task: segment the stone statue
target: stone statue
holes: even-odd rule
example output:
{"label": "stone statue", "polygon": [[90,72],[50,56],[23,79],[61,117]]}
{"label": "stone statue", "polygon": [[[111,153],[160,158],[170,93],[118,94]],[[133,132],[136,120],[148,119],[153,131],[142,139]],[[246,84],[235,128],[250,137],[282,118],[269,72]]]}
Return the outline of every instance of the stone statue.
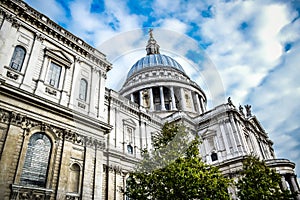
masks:
{"label": "stone statue", "polygon": [[251,111],[251,105],[247,105],[249,104],[245,105],[246,112],[246,116],[249,117],[251,117],[252,116]]}
{"label": "stone statue", "polygon": [[239,106],[239,112],[243,115],[244,115],[243,108],[240,104]]}
{"label": "stone statue", "polygon": [[227,102],[228,100],[228,105],[235,107],[232,102],[231,97],[228,97]]}
{"label": "stone statue", "polygon": [[152,37],[153,39],[153,29],[151,27],[148,32],[151,39]]}

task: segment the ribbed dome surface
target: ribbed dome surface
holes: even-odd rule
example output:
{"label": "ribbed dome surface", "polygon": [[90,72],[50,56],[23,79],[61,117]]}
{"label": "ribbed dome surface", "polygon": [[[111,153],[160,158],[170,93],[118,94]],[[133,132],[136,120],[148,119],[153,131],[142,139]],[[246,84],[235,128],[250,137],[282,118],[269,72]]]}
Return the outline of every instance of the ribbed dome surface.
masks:
{"label": "ribbed dome surface", "polygon": [[131,76],[135,73],[143,69],[150,67],[171,67],[176,69],[184,73],[184,71],[181,65],[176,61],[172,58],[168,56],[160,54],[151,54],[144,57],[139,60],[133,65],[128,73],[127,78]]}

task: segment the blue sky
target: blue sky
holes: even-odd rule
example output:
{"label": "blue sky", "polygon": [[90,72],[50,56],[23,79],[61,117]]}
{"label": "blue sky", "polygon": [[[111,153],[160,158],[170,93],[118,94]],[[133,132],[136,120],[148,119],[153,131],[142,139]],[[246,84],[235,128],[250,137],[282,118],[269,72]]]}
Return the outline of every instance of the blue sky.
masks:
{"label": "blue sky", "polygon": [[[252,104],[252,112],[260,121],[274,144],[275,151],[278,158],[284,157],[291,160],[297,164],[297,174],[300,175],[300,58],[300,1],[270,0],[251,0],[245,1],[231,0],[155,0],[151,1],[119,0],[26,0],[27,3],[107,55],[109,61],[113,63],[113,69],[108,75],[108,87],[118,90],[126,77],[125,73],[137,60],[145,55],[145,46],[148,38],[147,31],[149,27],[154,27],[154,36],[160,45],[162,53],[173,56],[176,60],[182,64],[187,74],[200,84],[206,91],[210,100],[210,108],[221,102],[226,102],[226,98],[230,95],[235,106],[248,104]],[[117,81],[112,76],[120,77]],[[214,98],[219,100],[214,102]]]}

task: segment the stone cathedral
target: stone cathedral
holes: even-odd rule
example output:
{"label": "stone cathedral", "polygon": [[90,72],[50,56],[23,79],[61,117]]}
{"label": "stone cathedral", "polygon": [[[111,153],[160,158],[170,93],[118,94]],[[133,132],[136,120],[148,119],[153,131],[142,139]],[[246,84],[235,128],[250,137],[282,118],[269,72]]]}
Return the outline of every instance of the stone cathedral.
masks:
{"label": "stone cathedral", "polygon": [[107,77],[107,72],[113,67],[104,54],[57,24],[47,17],[20,0],[1,0],[0,5],[0,199],[9,200],[31,199],[38,200],[91,200],[117,200],[126,199],[122,192],[125,187],[128,175],[138,163],[141,158],[141,149],[151,148],[151,136],[159,131],[165,122],[184,123],[192,133],[200,135],[202,142],[200,149],[203,160],[207,163],[218,166],[223,174],[234,177],[241,168],[244,156],[253,153],[266,161],[267,165],[275,169],[282,177],[282,187],[299,192],[299,187],[294,170],[295,164],[286,159],[277,159],[272,148],[272,142],[256,117],[251,114],[250,106],[246,104],[245,109],[236,107],[230,101],[207,110],[207,98],[204,91],[185,74],[184,67],[171,57],[160,53],[158,44],[151,31],[146,46],[145,57],[141,58],[132,66],[120,91],[116,91],[106,88],[106,80],[114,77]]}

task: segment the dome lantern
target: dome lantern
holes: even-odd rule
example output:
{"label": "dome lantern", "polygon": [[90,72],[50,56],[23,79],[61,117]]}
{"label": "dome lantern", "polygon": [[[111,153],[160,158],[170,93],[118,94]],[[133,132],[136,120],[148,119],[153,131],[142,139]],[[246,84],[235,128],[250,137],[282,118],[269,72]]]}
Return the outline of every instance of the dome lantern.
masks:
{"label": "dome lantern", "polygon": [[148,43],[146,47],[147,55],[156,54],[160,54],[159,51],[160,46],[158,45],[156,41],[153,37],[153,29],[150,29],[149,32],[149,38]]}

